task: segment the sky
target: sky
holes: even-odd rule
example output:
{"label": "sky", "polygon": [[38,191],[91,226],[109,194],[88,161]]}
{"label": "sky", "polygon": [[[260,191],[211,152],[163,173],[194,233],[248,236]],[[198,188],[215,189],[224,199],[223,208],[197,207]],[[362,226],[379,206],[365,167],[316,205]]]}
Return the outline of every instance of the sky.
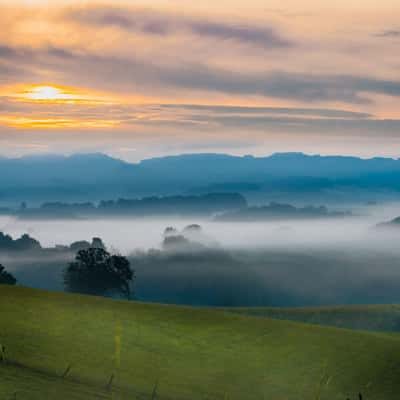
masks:
{"label": "sky", "polygon": [[0,0],[0,156],[17,157],[24,155],[51,153],[102,152],[131,161],[169,154],[209,152],[262,155],[287,151],[326,154],[349,154],[363,157],[384,156],[400,158],[400,2],[396,0],[338,0],[331,2],[315,0],[221,0],[196,2],[184,0],[125,0],[90,1]]}

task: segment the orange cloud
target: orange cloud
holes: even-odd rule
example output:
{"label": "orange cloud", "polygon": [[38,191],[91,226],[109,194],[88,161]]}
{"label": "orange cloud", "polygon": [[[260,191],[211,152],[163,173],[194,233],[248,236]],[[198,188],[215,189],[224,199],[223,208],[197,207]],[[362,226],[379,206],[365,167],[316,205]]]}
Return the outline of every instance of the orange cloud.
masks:
{"label": "orange cloud", "polygon": [[117,120],[93,119],[83,119],[61,118],[40,118],[16,116],[0,116],[0,123],[15,128],[46,129],[69,129],[73,128],[86,129],[103,129],[115,127],[121,123]]}
{"label": "orange cloud", "polygon": [[101,94],[91,90],[87,90],[64,86],[58,84],[48,83],[40,83],[36,84],[16,84],[0,88],[0,96],[5,96],[13,99],[19,102],[46,103],[49,104],[76,104],[97,105],[95,104],[110,105],[119,102],[116,97],[108,94]]}

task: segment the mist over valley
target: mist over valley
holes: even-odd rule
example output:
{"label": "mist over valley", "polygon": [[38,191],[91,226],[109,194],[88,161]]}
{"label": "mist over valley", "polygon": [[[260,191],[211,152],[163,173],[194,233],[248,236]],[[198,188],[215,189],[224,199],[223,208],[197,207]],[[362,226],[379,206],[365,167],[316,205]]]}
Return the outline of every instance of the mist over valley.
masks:
{"label": "mist over valley", "polygon": [[0,262],[14,273],[20,284],[53,290],[63,290],[62,272],[74,257],[76,252],[69,247],[72,243],[99,237],[110,251],[127,256],[136,274],[135,298],[143,301],[208,306],[294,306],[348,304],[396,303],[400,301],[398,289],[400,282],[400,250],[396,244],[400,237],[400,229],[379,227],[380,223],[390,221],[400,214],[400,204],[360,206],[336,218],[273,218],[260,221],[221,221],[205,216],[178,218],[174,216],[146,217],[121,217],[66,219],[27,219],[10,216],[0,216],[0,230],[16,238],[26,233],[40,242],[42,248],[15,252],[0,249]]}

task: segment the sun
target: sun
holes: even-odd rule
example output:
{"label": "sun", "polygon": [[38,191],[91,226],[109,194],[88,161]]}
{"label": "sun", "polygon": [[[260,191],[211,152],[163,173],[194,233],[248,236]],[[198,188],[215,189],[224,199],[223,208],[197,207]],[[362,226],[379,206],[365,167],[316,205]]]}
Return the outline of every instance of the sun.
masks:
{"label": "sun", "polygon": [[64,98],[64,95],[61,90],[55,87],[49,86],[40,86],[32,89],[30,93],[27,93],[27,97],[28,97],[34,100],[58,100],[56,99]]}
{"label": "sun", "polygon": [[[15,86],[14,89],[12,87],[8,89],[12,94],[10,96],[15,98],[17,101],[34,103],[57,104],[84,105],[109,105],[119,101],[118,99],[111,95],[81,88],[69,87],[56,84],[46,83],[37,83],[39,84],[24,85],[20,84]],[[5,92],[7,93],[7,88]]]}
{"label": "sun", "polygon": [[39,86],[34,86],[29,89],[25,94],[26,98],[31,100],[44,101],[71,101],[77,99],[73,94],[69,93],[60,87],[53,86],[47,85],[41,85]]}

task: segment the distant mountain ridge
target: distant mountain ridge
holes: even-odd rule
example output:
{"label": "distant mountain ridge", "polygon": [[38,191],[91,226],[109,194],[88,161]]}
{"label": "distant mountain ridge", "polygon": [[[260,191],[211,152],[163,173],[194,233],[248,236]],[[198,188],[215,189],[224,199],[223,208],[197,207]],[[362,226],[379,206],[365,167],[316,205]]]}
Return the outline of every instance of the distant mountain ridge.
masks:
{"label": "distant mountain ridge", "polygon": [[301,153],[277,153],[267,157],[235,156],[224,154],[187,154],[148,159],[137,163],[129,163],[100,153],[63,156],[56,155],[25,157],[16,159],[0,158],[0,205],[20,201],[42,202],[47,201],[98,200],[106,198],[135,197],[157,195],[173,195],[187,193],[202,193],[220,191],[273,193],[282,192],[295,194],[302,193],[321,193],[321,191],[354,190],[366,192],[388,192],[396,194],[400,192],[400,160],[388,158],[361,159],[356,157],[308,155]]}

